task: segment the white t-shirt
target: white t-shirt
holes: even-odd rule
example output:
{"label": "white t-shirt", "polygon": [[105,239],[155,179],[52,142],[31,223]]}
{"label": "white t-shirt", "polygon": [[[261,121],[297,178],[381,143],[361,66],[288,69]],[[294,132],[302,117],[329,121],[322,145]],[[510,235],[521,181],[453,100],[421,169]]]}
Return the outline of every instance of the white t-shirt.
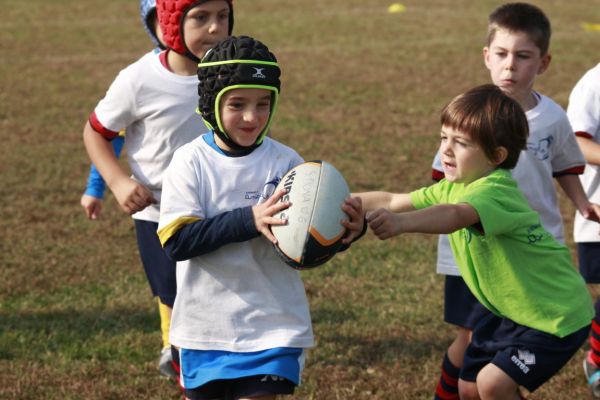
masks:
{"label": "white t-shirt", "polygon": [[[160,202],[162,184],[162,176],[176,149],[194,139],[207,130],[200,116],[195,113],[198,101],[197,76],[182,76],[172,73],[162,65],[158,54],[152,51],[121,71],[112,83],[105,96],[95,108],[95,114],[98,121],[104,128],[117,133],[125,128],[125,146],[133,178],[149,188],[153,193],[156,199]],[[159,204],[154,204],[132,216],[136,219],[158,222],[159,217]]]}
{"label": "white t-shirt", "polygon": [[[276,253],[271,243],[263,235],[248,241],[227,244],[212,252],[177,263],[177,294],[171,319],[170,342],[185,349],[249,352],[279,347],[309,348],[313,346],[314,339],[306,294],[299,273],[284,263]],[[246,157],[228,157],[217,152],[201,137],[177,150],[164,176],[159,231],[185,221],[215,217],[224,212],[261,203],[272,194],[278,182],[288,170],[302,162],[302,158],[293,150],[267,137],[262,144]]]}
{"label": "white t-shirt", "polygon": [[[526,112],[530,132],[527,142],[527,149],[521,152],[518,163],[512,171],[513,177],[517,182],[532,208],[539,213],[544,228],[554,236],[559,242],[564,243],[564,231],[553,176],[568,171],[579,172],[586,163],[580,150],[564,110],[548,97],[536,93],[539,103],[532,109]],[[440,235],[438,242],[437,272],[446,275],[460,275],[457,267],[446,235]],[[438,154],[434,160],[433,169],[443,171]]]}
{"label": "white t-shirt", "polygon": [[[598,65],[586,72],[573,89],[569,99],[567,114],[574,132],[586,133],[585,137],[589,138],[596,143],[600,143],[600,63]],[[600,203],[600,166],[586,163],[585,172],[579,177],[589,200],[593,203]],[[575,216],[574,229],[574,241],[579,242],[600,242],[599,228],[598,223],[584,219],[578,211]]]}

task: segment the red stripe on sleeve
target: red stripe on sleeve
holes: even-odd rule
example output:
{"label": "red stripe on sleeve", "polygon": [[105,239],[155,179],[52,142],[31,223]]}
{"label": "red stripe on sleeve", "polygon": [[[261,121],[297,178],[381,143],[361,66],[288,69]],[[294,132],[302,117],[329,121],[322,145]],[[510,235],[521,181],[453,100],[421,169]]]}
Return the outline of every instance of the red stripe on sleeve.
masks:
{"label": "red stripe on sleeve", "polygon": [[95,112],[92,112],[89,118],[89,120],[91,127],[105,138],[109,140],[111,140],[115,138],[119,135],[119,132],[115,132],[107,129],[103,126],[97,118]]}
{"label": "red stripe on sleeve", "polygon": [[443,179],[445,176],[444,172],[440,171],[436,169],[432,169],[432,179],[437,182]]}
{"label": "red stripe on sleeve", "polygon": [[562,171],[554,172],[553,173],[553,177],[558,177],[566,175],[579,175],[583,174],[585,169],[585,165],[580,165],[582,166],[576,166]]}
{"label": "red stripe on sleeve", "polygon": [[578,131],[574,133],[576,134],[574,135],[581,137],[589,139],[593,138],[593,136],[587,132],[583,131]]}

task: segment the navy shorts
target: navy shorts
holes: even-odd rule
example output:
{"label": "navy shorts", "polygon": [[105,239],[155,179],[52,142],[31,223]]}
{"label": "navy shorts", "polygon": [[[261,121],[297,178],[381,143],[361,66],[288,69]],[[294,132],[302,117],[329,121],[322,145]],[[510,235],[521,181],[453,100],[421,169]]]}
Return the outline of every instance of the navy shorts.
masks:
{"label": "navy shorts", "polygon": [[587,284],[596,284],[600,283],[600,242],[582,242],[577,244],[577,248],[579,264],[579,270]]}
{"label": "navy shorts", "polygon": [[590,326],[585,327],[567,336],[562,338],[520,325],[508,319],[499,317],[491,313],[479,322],[473,332],[471,343],[466,351],[460,378],[466,381],[475,382],[477,375],[487,364],[492,363],[506,373],[519,385],[532,392],[556,374],[571,358],[585,342],[589,334]]}
{"label": "navy shorts", "polygon": [[166,254],[159,240],[157,233],[158,223],[140,220],[134,220],[137,239],[138,247],[145,272],[152,291],[153,296],[158,296],[162,303],[172,308],[174,303],[177,289],[176,284],[176,262],[170,259]]}
{"label": "navy shorts", "polygon": [[472,330],[480,319],[490,313],[475,297],[469,289],[461,276],[455,276],[447,275],[445,279],[444,296],[444,321],[448,323]]}

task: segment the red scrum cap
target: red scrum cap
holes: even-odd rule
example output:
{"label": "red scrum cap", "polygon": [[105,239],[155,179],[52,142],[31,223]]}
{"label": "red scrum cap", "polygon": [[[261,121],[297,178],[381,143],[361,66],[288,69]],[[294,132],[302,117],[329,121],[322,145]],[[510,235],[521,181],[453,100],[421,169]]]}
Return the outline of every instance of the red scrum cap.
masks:
{"label": "red scrum cap", "polygon": [[[167,47],[178,53],[189,57],[196,61],[198,60],[187,48],[184,43],[182,30],[184,17],[189,10],[193,7],[212,0],[156,0],[156,5],[159,22],[163,35],[163,39]],[[229,17],[229,36],[232,32],[234,19],[233,16],[233,0],[225,0],[229,5],[230,10]]]}

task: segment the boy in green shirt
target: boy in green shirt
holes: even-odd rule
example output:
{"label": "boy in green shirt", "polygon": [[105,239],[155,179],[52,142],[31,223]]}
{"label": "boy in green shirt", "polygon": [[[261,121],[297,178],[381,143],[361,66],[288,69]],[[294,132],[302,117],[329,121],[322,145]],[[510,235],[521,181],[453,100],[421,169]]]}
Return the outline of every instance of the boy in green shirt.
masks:
{"label": "boy in green shirt", "polygon": [[371,228],[380,239],[387,239],[401,233],[412,232],[448,234],[453,253],[462,276],[474,296],[492,312],[476,325],[460,374],[459,391],[461,399],[520,399],[519,386],[532,392],[558,372],[586,340],[593,315],[592,302],[583,280],[572,264],[569,250],[543,228],[538,214],[531,209],[509,170],[515,166],[528,135],[528,122],[520,105],[493,85],[482,85],[458,96],[443,109],[440,152],[445,178],[435,185],[406,194],[379,192],[359,193],[364,209],[371,212],[367,219]]}

